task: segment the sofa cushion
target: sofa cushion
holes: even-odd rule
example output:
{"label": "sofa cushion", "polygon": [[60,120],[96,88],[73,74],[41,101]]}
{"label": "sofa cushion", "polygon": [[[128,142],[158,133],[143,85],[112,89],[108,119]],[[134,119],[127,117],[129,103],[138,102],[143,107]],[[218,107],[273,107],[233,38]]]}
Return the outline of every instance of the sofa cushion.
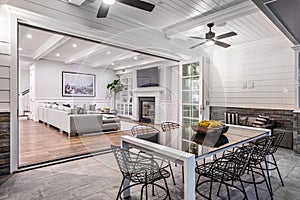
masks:
{"label": "sofa cushion", "polygon": [[74,133],[83,133],[100,132],[103,130],[102,123],[102,117],[101,115],[93,114],[86,114],[82,115],[71,115],[70,118],[71,122],[70,120],[71,132]]}
{"label": "sofa cushion", "polygon": [[114,123],[120,123],[120,118],[115,116],[110,118],[108,118],[104,116],[103,115],[102,122],[103,124]]}

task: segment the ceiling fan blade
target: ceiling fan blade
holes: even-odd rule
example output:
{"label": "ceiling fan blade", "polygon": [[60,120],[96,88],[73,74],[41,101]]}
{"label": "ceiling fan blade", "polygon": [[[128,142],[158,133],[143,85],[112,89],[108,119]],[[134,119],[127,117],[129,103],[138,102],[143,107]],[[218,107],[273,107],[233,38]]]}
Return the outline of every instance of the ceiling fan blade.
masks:
{"label": "ceiling fan blade", "polygon": [[225,38],[230,37],[237,35],[237,33],[233,32],[229,32],[224,34],[214,37],[216,38],[214,39],[218,39],[217,40]]}
{"label": "ceiling fan blade", "polygon": [[204,39],[206,38],[195,36],[190,36],[190,38],[197,39]]}
{"label": "ceiling fan blade", "polygon": [[192,49],[193,49],[197,47],[206,43],[207,41],[200,43],[189,48]]}
{"label": "ceiling fan blade", "polygon": [[117,1],[130,6],[144,10],[150,12],[154,9],[155,5],[144,1],[136,0],[117,0]]}
{"label": "ceiling fan blade", "polygon": [[107,15],[110,7],[111,6],[104,3],[101,3],[100,7],[97,14],[97,18],[105,18]]}
{"label": "ceiling fan blade", "polygon": [[217,41],[215,41],[215,44],[220,46],[226,48],[230,47],[231,45],[228,44],[223,42]]}

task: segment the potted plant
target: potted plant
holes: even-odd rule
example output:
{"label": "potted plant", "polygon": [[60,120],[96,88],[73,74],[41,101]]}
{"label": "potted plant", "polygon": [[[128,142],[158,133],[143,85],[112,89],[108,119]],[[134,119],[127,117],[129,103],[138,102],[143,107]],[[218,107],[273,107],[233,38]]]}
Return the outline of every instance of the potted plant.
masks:
{"label": "potted plant", "polygon": [[124,87],[125,86],[121,83],[120,79],[117,79],[115,80],[111,83],[107,85],[107,89],[109,89],[111,94],[113,94],[113,112],[116,112],[116,95],[121,92],[123,91]]}

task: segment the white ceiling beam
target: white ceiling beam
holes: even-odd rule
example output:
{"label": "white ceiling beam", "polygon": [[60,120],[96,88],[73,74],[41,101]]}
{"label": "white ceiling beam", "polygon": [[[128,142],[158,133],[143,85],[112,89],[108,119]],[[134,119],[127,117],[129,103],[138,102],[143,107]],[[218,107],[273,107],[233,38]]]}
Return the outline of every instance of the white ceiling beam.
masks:
{"label": "white ceiling beam", "polygon": [[7,3],[9,1],[7,0],[0,0],[0,5],[3,5]]}
{"label": "white ceiling beam", "polygon": [[173,25],[167,27],[163,29],[167,37],[171,38],[178,34],[195,28],[201,26],[206,25],[209,23],[214,22],[215,24],[219,24],[247,15],[260,11],[259,10],[252,1],[247,1],[236,5],[235,5],[226,9],[221,10],[206,16],[199,15],[183,21]]}
{"label": "white ceiling beam", "polygon": [[86,0],[68,0],[68,3],[73,4],[79,6],[83,4]]}
{"label": "white ceiling beam", "polygon": [[140,55],[140,53],[132,52],[126,52],[126,54],[124,55],[120,55],[120,57],[116,59],[116,61],[120,61],[125,60],[129,58],[134,58],[132,57]]}
{"label": "white ceiling beam", "polygon": [[91,47],[76,54],[69,58],[65,61],[65,64],[69,64],[74,63],[85,60],[86,59],[89,57],[93,56],[102,52],[104,52],[102,51],[108,47],[103,45],[97,44]]}
{"label": "white ceiling beam", "polygon": [[[136,56],[140,55],[140,53],[132,52],[126,52],[125,55],[121,54],[116,56],[117,55],[112,55],[112,56],[105,58],[107,59],[103,59],[99,62],[95,62],[97,63],[93,64],[93,67],[106,66],[108,66],[112,64],[113,63],[117,65],[121,65],[119,64],[129,59],[133,59],[134,56]],[[134,60],[135,62],[138,60]]]}
{"label": "white ceiling beam", "polygon": [[44,43],[44,44],[34,51],[33,55],[32,56],[34,60],[38,60],[42,58],[60,46],[66,42],[71,38],[59,35],[54,35],[49,39]]}
{"label": "white ceiling beam", "polygon": [[153,57],[153,58],[146,59],[140,60],[136,60],[129,63],[123,64],[125,65],[117,66],[113,67],[113,70],[117,70],[128,69],[134,67],[146,65],[157,62],[165,61],[162,59]]}

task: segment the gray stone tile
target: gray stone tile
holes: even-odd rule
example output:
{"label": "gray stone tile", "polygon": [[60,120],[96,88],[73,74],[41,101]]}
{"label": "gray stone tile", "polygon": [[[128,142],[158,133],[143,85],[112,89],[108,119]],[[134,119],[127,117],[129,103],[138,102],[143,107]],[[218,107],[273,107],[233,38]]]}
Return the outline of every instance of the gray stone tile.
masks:
{"label": "gray stone tile", "polygon": [[[112,154],[107,154],[89,158],[51,166],[24,172],[18,173],[4,177],[0,177],[0,195],[0,199],[10,200],[29,199],[48,199],[52,200],[77,199],[91,200],[96,199],[106,200],[115,199],[122,179],[122,176]],[[300,193],[300,178],[299,171],[300,173],[299,157],[295,158],[294,155],[290,155],[290,151],[280,149],[276,154],[276,158],[280,164],[280,170],[284,179],[285,187],[281,186],[277,173],[273,172],[271,179],[274,190],[274,200],[287,199],[291,200],[299,198]],[[183,199],[183,188],[181,170],[181,166],[172,166],[177,185],[173,185],[172,179],[168,179],[168,184],[172,198],[176,200]],[[245,184],[249,200],[256,199],[253,185],[249,184]],[[260,199],[264,200],[269,198],[266,188],[263,184],[258,187],[259,191]],[[140,186],[132,189],[132,199],[139,199],[140,191]],[[241,197],[239,192],[234,189],[230,191],[232,199],[240,199]],[[221,191],[221,197],[214,196],[214,199],[227,199],[227,195],[225,187]],[[155,189],[156,196],[149,199],[160,199],[163,193]],[[200,190],[206,193],[208,192],[208,187],[204,187]],[[197,194],[197,199],[203,199]],[[216,191],[216,185],[214,190]]]}
{"label": "gray stone tile", "polygon": [[291,168],[296,166],[298,163],[298,161],[290,159],[285,158],[281,158],[277,163],[278,163],[279,167],[287,167]]}
{"label": "gray stone tile", "polygon": [[299,199],[300,195],[300,191],[290,190],[284,187],[281,188],[278,188],[274,193],[274,197],[273,195],[274,200],[295,200]]}

